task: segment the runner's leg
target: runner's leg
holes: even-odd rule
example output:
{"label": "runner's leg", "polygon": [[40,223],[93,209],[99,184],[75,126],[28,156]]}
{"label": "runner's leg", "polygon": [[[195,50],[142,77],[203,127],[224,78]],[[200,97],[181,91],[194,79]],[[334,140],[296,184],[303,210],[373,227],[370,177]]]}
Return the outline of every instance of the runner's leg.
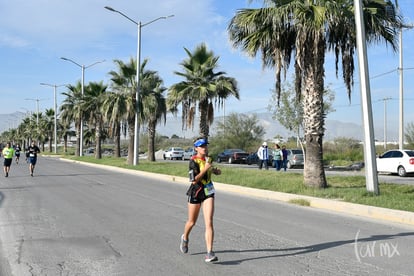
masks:
{"label": "runner's leg", "polygon": [[188,203],[188,219],[185,225],[184,230],[183,236],[184,240],[188,241],[190,233],[192,229],[196,223],[198,218],[201,205],[202,204],[192,204]]}
{"label": "runner's leg", "polygon": [[203,203],[203,210],[205,226],[206,227],[205,232],[205,237],[207,252],[211,252],[213,250],[214,232],[213,222],[214,210],[214,197],[211,197],[206,199]]}

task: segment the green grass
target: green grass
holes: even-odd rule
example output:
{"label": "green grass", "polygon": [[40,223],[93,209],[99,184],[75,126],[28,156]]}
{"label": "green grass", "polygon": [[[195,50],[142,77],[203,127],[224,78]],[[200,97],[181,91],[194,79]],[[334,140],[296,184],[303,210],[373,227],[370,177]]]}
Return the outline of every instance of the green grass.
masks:
{"label": "green grass", "polygon": [[[365,180],[365,176],[327,176],[328,188],[322,189],[317,189],[305,187],[303,183],[303,175],[298,173],[290,172],[277,172],[273,170],[256,170],[221,166],[222,175],[218,176],[214,176],[213,181],[229,184],[280,192],[304,195],[322,198],[339,200],[347,202],[407,211],[414,211],[414,186],[408,185],[379,183],[380,195],[376,195],[366,191]],[[140,160],[139,165],[135,166],[127,165],[124,158],[105,157],[101,159],[97,159],[87,156],[82,157],[66,156],[66,158],[87,162],[143,171],[184,177],[188,177],[188,162],[149,162],[145,160]],[[302,202],[297,202],[296,204],[307,205]]]}

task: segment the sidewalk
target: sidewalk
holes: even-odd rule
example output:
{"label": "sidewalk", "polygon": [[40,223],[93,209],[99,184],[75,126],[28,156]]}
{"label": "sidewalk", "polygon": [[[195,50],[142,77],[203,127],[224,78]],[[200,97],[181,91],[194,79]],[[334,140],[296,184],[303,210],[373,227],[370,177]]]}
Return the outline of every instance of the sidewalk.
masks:
{"label": "sidewalk", "polygon": [[[292,194],[263,190],[216,182],[214,183],[216,190],[221,192],[236,193],[243,196],[253,197],[290,203],[291,200],[302,199],[307,201],[310,203],[310,207],[320,209],[356,216],[367,218],[379,221],[397,223],[407,225],[414,226],[414,212],[403,211],[365,205],[344,202],[336,200],[318,198],[314,197]],[[165,181],[173,182],[187,186],[189,185],[188,178],[154,173],[132,170],[109,166],[76,161],[60,158],[61,161],[73,162],[93,167],[97,167],[101,168],[153,178],[161,179]]]}

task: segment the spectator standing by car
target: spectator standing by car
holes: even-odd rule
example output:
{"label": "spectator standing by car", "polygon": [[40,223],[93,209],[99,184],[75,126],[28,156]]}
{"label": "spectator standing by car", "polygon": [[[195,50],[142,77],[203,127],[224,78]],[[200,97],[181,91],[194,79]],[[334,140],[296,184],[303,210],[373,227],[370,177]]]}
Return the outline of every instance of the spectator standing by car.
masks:
{"label": "spectator standing by car", "polygon": [[282,166],[282,162],[283,158],[282,151],[279,144],[275,144],[275,149],[273,151],[273,158],[274,166],[276,170],[276,171],[280,171]]}
{"label": "spectator standing by car", "polygon": [[208,157],[208,141],[204,138],[198,138],[194,143],[194,147],[197,153],[191,157],[189,164],[189,173],[191,185],[187,192],[188,197],[187,201],[188,213],[188,218],[184,227],[184,232],[181,237],[180,248],[182,253],[188,253],[189,236],[191,231],[195,225],[202,206],[205,225],[205,240],[207,249],[207,253],[205,257],[205,263],[213,262],[218,260],[213,251],[214,229],[213,225],[214,207],[214,200],[215,191],[213,183],[211,180],[211,174],[219,175],[221,174],[221,170],[212,166],[212,161],[211,157]]}
{"label": "spectator standing by car", "polygon": [[2,153],[4,157],[4,169],[5,177],[8,177],[9,171],[10,171],[10,167],[13,159],[14,154],[14,150],[11,146],[11,144],[12,143],[8,142],[2,151]]}
{"label": "spectator standing by car", "polygon": [[282,166],[285,172],[287,168],[288,156],[288,150],[287,152],[286,147],[284,144],[282,147]]}
{"label": "spectator standing by car", "polygon": [[267,142],[263,142],[262,146],[258,149],[257,153],[259,161],[259,169],[261,170],[264,164],[266,170],[268,170],[268,161],[269,157],[268,150]]}

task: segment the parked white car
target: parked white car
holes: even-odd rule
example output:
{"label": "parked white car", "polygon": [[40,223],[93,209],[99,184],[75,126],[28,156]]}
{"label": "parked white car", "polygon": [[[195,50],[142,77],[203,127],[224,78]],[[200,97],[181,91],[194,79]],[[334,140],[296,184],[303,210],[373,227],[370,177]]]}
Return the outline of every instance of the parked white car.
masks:
{"label": "parked white car", "polygon": [[189,147],[191,148],[186,149],[183,155],[183,160],[190,160],[192,156],[196,154],[196,152],[194,148],[193,147]]}
{"label": "parked white car", "polygon": [[414,173],[414,150],[389,150],[380,156],[376,158],[377,166],[377,171],[387,173],[397,174],[402,177],[403,177],[410,173]]}
{"label": "parked white car", "polygon": [[184,151],[183,148],[179,147],[171,147],[163,153],[163,158],[164,160],[168,159],[173,160],[173,159],[178,160],[183,160]]}

